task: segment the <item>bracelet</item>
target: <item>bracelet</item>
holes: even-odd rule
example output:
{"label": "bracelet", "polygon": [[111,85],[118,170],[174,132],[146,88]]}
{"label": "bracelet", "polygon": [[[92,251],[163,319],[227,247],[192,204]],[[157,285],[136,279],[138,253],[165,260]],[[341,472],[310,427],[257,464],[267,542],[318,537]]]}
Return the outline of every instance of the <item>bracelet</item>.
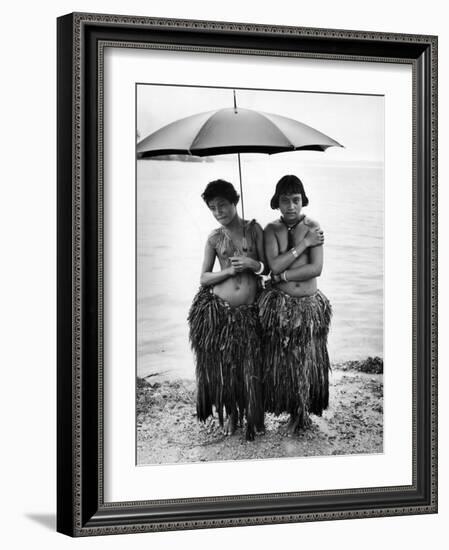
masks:
{"label": "bracelet", "polygon": [[255,271],[256,276],[257,275],[261,275],[265,269],[264,263],[261,261],[259,261],[260,265],[260,266],[259,270]]}
{"label": "bracelet", "polygon": [[299,257],[298,256],[298,253],[295,247],[294,247],[290,249],[290,251],[295,258]]}
{"label": "bracelet", "polygon": [[286,270],[282,272],[281,277],[287,284],[288,281],[287,276],[286,272],[287,274],[287,270]]}

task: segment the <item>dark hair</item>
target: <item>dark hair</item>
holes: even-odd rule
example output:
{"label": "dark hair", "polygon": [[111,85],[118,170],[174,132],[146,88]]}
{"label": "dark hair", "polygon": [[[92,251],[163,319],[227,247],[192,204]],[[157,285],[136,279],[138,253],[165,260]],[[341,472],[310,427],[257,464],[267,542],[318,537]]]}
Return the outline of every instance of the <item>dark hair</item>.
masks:
{"label": "dark hair", "polygon": [[236,191],[234,187],[231,183],[221,179],[210,182],[206,187],[204,191],[201,196],[207,205],[210,201],[218,197],[223,198],[236,205],[238,204],[240,198]]}
{"label": "dark hair", "polygon": [[302,198],[302,206],[307,206],[309,203],[308,197],[306,196],[303,184],[297,176],[293,175],[284,175],[278,182],[276,186],[275,193],[270,201],[270,205],[272,209],[279,209],[279,198],[281,194],[285,195],[290,194],[295,194],[300,193]]}

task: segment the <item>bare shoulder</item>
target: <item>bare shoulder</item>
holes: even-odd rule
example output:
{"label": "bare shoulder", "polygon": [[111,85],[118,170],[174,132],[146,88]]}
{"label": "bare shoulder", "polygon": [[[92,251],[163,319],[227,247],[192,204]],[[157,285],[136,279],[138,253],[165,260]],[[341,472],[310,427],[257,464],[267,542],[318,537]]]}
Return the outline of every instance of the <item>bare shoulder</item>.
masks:
{"label": "bare shoulder", "polygon": [[278,219],[274,221],[269,223],[265,226],[264,231],[268,233],[275,233],[280,229],[281,225],[281,224]]}
{"label": "bare shoulder", "polygon": [[208,243],[213,247],[215,247],[220,237],[221,230],[220,228],[216,228],[210,233],[207,239],[207,243]]}
{"label": "bare shoulder", "polygon": [[255,231],[258,236],[262,234],[263,234],[263,230],[260,224],[255,220],[252,221],[253,225]]}
{"label": "bare shoulder", "polygon": [[303,221],[304,225],[311,229],[316,229],[320,228],[320,226],[319,222],[307,216],[306,215]]}

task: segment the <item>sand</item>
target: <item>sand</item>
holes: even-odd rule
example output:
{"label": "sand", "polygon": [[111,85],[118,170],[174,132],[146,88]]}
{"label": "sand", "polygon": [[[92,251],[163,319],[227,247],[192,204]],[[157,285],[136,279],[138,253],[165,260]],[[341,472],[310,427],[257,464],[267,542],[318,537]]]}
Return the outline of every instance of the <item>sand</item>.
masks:
{"label": "sand", "polygon": [[137,452],[138,464],[184,463],[208,461],[237,460],[329,455],[371,454],[383,452],[383,370],[382,359],[369,357],[366,361],[353,361],[334,365],[330,381],[330,405],[321,418],[311,415],[311,427],[293,436],[285,436],[282,432],[288,419],[287,415],[275,416],[267,413],[265,420],[266,430],[265,434],[257,436],[254,442],[246,442],[244,430],[240,429],[232,436],[225,436],[217,418],[209,418],[206,423],[197,422],[195,410],[195,382],[190,380],[158,381],[154,378],[138,379],[137,390]]}

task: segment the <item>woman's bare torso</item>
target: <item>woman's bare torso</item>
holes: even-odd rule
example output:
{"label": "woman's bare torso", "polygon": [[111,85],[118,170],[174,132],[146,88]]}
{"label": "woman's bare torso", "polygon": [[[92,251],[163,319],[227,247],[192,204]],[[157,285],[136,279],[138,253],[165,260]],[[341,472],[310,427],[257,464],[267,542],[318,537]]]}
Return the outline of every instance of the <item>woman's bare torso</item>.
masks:
{"label": "woman's bare torso", "polygon": [[[213,286],[213,292],[218,296],[227,302],[233,307],[245,304],[250,304],[254,303],[257,293],[259,283],[258,278],[253,272],[247,271],[243,271]],[[243,244],[242,239],[234,235],[230,235],[225,228],[221,227],[214,232],[212,239],[212,243],[216,251],[220,266],[222,270],[231,265],[230,257],[243,254]],[[246,255],[258,261],[258,256],[255,236],[255,232],[251,229],[251,224],[247,222],[247,248]]]}
{"label": "woman's bare torso", "polygon": [[[279,289],[294,297],[310,296],[317,291],[317,278],[315,277],[305,281],[295,281],[281,282],[276,285]],[[285,253],[288,249],[288,232],[284,224],[280,220],[273,223],[280,254]],[[295,246],[303,240],[311,227],[307,225],[307,218],[304,218],[293,231],[293,238]],[[292,269],[306,265],[310,262],[310,248],[307,248],[288,268]]]}

